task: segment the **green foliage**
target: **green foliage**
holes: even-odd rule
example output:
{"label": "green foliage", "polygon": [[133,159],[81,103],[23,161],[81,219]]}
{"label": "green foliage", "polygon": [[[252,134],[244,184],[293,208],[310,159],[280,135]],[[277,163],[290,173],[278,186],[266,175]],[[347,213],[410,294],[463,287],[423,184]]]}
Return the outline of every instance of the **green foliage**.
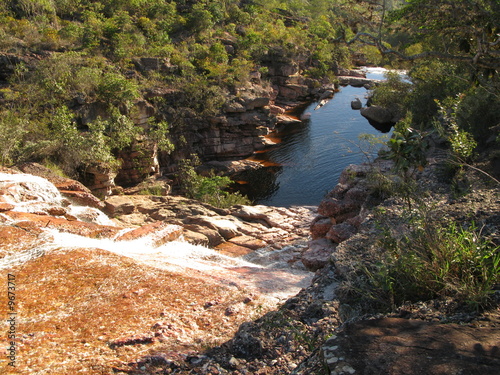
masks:
{"label": "green foliage", "polygon": [[228,208],[237,204],[252,204],[247,198],[238,193],[230,193],[224,190],[232,183],[231,178],[224,176],[217,176],[212,174],[208,177],[197,174],[194,167],[199,164],[199,160],[195,155],[190,159],[184,160],[179,170],[178,176],[179,182],[185,194],[189,197],[212,205],[221,208]]}
{"label": "green foliage", "polygon": [[99,124],[90,127],[90,131],[86,133],[80,131],[77,127],[72,114],[67,107],[62,106],[56,109],[54,114],[47,120],[47,131],[45,139],[38,139],[27,143],[24,150],[25,156],[32,158],[35,156],[40,159],[49,160],[61,167],[65,174],[74,177],[79,166],[92,164],[96,162],[103,163],[116,167],[116,161],[111,152],[111,145],[107,142],[107,138],[104,134],[104,128]]}
{"label": "green foliage", "polygon": [[449,98],[443,103],[437,101],[441,117],[444,124],[443,136],[448,139],[451,145],[451,149],[454,156],[460,160],[465,161],[469,160],[472,156],[477,144],[473,138],[472,135],[461,129],[459,127],[457,120],[459,105],[463,98],[461,95],[454,99]]}
{"label": "green foliage", "polygon": [[443,62],[436,60],[427,60],[415,64],[408,73],[411,78],[413,84],[411,94],[408,98],[408,109],[412,114],[414,124],[423,128],[428,127],[438,110],[436,100],[443,100],[448,97],[455,97],[458,93],[466,91],[470,84],[469,80],[462,78],[466,72],[462,66]]}
{"label": "green foliage", "polygon": [[149,195],[160,196],[164,195],[164,193],[165,189],[163,185],[159,184],[154,184],[156,185],[151,185],[144,188],[139,191],[138,194],[143,195]]}
{"label": "green foliage", "polygon": [[410,113],[405,119],[396,124],[395,129],[391,137],[387,143],[387,150],[381,150],[379,155],[383,158],[394,161],[394,169],[401,179],[395,186],[395,194],[401,196],[406,202],[410,211],[412,208],[412,201],[415,200],[419,201],[421,197],[417,193],[417,187],[413,177],[416,171],[422,171],[427,163],[426,156],[426,152],[428,145],[422,133],[410,127],[412,121]]}
{"label": "green foliage", "polygon": [[[459,61],[467,60],[479,69],[488,68],[495,69],[499,64],[498,53],[497,34],[499,30],[498,21],[500,14],[500,3],[496,0],[436,0],[431,3],[426,0],[409,0],[397,11],[392,12],[392,20],[397,21],[399,26],[410,31],[414,40],[424,44],[426,50],[433,50],[436,58]],[[487,44],[491,48],[484,48]]]}
{"label": "green foliage", "polygon": [[410,114],[408,117],[396,124],[395,129],[392,136],[388,142],[388,150],[381,153],[383,157],[394,162],[396,171],[406,177],[417,169],[420,170],[427,164],[425,152],[427,148],[427,144],[422,134],[418,131],[410,127],[412,120]]}
{"label": "green foliage", "polygon": [[474,307],[485,307],[489,301],[494,287],[500,280],[500,248],[484,238],[473,224],[467,228],[458,227],[454,224],[442,227],[425,219],[420,225],[414,225],[412,230],[406,235],[401,238],[387,234],[380,244],[387,250],[387,257],[373,269],[368,272],[372,292],[394,306],[407,301],[413,302],[438,298],[452,297],[460,303],[464,302]]}
{"label": "green foliage", "polygon": [[0,113],[0,143],[2,146],[0,152],[0,165],[10,165],[16,160],[20,150],[22,141],[28,130],[28,120],[21,117],[12,111],[7,110]]}
{"label": "green foliage", "polygon": [[402,75],[397,72],[391,71],[386,71],[385,76],[386,80],[376,87],[372,99],[374,104],[378,105],[387,109],[397,118],[404,118],[407,110],[408,99],[411,93],[412,85],[410,82],[405,81]]}
{"label": "green foliage", "polygon": [[99,99],[104,102],[116,105],[125,104],[129,107],[133,100],[139,97],[139,93],[137,84],[134,81],[126,79],[123,75],[117,72],[105,72],[102,77],[96,89]]}

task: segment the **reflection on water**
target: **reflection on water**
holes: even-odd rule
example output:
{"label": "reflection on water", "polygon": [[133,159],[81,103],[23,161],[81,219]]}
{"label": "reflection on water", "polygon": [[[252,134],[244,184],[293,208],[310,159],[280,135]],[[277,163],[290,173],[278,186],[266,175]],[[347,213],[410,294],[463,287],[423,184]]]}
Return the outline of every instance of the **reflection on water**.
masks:
{"label": "reflection on water", "polygon": [[[279,166],[261,169],[255,175],[239,176],[240,180],[250,181],[241,190],[257,203],[276,206],[309,205],[318,205],[325,194],[335,186],[342,170],[348,165],[366,161],[364,154],[359,150],[360,144],[358,137],[361,134],[383,135],[371,125],[357,110],[351,110],[351,101],[359,98],[365,106],[367,91],[363,88],[348,87],[342,87],[327,104],[315,111],[317,103],[313,103],[303,111],[311,113],[310,119],[298,124],[288,125],[278,133],[281,143],[268,151],[257,155],[256,159]],[[380,70],[375,73],[368,74],[369,78],[382,79],[384,73]]]}

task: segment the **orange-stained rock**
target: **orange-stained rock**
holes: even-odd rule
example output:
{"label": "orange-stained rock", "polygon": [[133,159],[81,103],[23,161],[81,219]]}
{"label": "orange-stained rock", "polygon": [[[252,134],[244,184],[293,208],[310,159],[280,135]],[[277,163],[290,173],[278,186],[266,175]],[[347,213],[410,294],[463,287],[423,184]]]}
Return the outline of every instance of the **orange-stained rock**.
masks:
{"label": "orange-stained rock", "polygon": [[0,257],[32,248],[36,246],[40,247],[43,243],[39,237],[42,231],[38,228],[34,226],[30,228],[24,228],[21,226],[8,226],[0,226]]}
{"label": "orange-stained rock", "polygon": [[7,203],[4,203],[0,202],[0,212],[10,211],[11,210],[15,208],[15,206],[11,204]]}
{"label": "orange-stained rock", "polygon": [[131,230],[120,236],[115,241],[128,241],[137,239],[142,238],[146,236],[150,236],[153,238],[154,246],[158,247],[168,242],[176,240],[182,235],[183,229],[182,227],[158,221],[154,223],[144,225],[136,229]]}
{"label": "orange-stained rock", "polygon": [[216,250],[225,255],[233,257],[238,257],[246,255],[254,251],[247,247],[242,246],[229,242],[224,242],[215,247]]}
{"label": "orange-stained rock", "polygon": [[62,195],[70,200],[74,203],[84,206],[89,206],[102,209],[105,204],[96,197],[90,193],[85,191],[60,190],[61,195]]}
{"label": "orange-stained rock", "polygon": [[92,238],[113,238],[122,228],[110,226],[106,226],[93,223],[89,223],[76,220],[72,221],[62,218],[45,215],[40,215],[29,213],[10,211],[4,214],[17,221],[16,226],[22,227],[23,222],[29,222],[36,227],[43,228],[49,228],[56,229],[60,231]]}
{"label": "orange-stained rock", "polygon": [[230,239],[229,242],[241,246],[254,250],[267,246],[266,242],[265,242],[261,240],[250,236],[242,235],[241,236],[237,236]]}

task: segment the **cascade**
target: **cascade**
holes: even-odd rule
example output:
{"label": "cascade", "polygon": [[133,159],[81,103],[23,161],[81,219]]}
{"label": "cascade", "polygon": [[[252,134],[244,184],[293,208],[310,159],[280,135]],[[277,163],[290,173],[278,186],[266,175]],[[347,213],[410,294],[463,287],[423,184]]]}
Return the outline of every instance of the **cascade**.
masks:
{"label": "cascade", "polygon": [[93,207],[81,206],[72,204],[62,196],[56,187],[49,181],[41,177],[21,173],[17,174],[0,173],[0,187],[4,201],[11,204],[15,207],[13,211],[19,212],[36,213],[45,212],[51,208],[60,207],[65,207],[69,214],[82,221],[89,221],[101,225],[115,225],[103,212]]}
{"label": "cascade", "polygon": [[[154,267],[183,273],[184,268],[201,272],[206,275],[221,277],[227,280],[252,289],[278,300],[289,297],[308,285],[312,277],[311,272],[259,265],[243,259],[227,256],[208,248],[183,241],[182,234],[182,227],[175,225],[166,225],[139,238],[127,239],[126,234],[136,228],[121,228],[101,211],[94,208],[74,205],[64,198],[53,184],[46,179],[26,174],[14,174],[0,173],[0,200],[15,206],[11,211],[39,215],[46,218],[53,208],[64,207],[65,211],[80,220],[89,222],[98,226],[115,227],[114,234],[105,238],[93,238],[68,232],[63,229],[42,227],[39,239],[35,246],[0,258],[0,269],[5,269],[15,264],[19,264],[41,256],[56,249],[100,249],[133,259],[138,262]],[[16,226],[16,219],[2,212],[0,219],[0,226]],[[164,238],[172,238],[167,242],[163,241]]]}

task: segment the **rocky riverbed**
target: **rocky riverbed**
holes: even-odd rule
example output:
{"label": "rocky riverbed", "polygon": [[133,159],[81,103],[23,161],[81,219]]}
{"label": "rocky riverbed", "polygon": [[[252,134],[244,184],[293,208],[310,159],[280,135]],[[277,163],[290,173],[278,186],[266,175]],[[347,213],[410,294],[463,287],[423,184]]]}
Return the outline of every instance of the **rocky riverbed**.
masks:
{"label": "rocky riverbed", "polygon": [[[500,365],[498,334],[500,315],[496,298],[488,311],[471,311],[446,300],[406,303],[385,314],[370,312],[362,298],[352,296],[350,286],[356,279],[356,265],[378,263],[381,251],[377,241],[381,223],[404,230],[400,217],[405,213],[405,201],[385,194],[379,176],[390,175],[390,162],[378,161],[373,164],[346,168],[337,185],[318,207],[275,208],[264,206],[238,206],[223,210],[180,197],[124,195],[98,200],[80,183],[57,176],[36,164],[21,167],[24,171],[4,169],[2,173],[0,210],[1,272],[4,278],[13,274],[16,281],[16,369],[19,373],[224,374],[420,374],[423,367],[428,374],[494,374]],[[429,166],[417,175],[417,182],[425,188],[430,216],[462,222],[473,220],[490,240],[499,241],[500,204],[498,187],[471,173],[474,189],[457,198],[442,172],[446,156],[438,146],[429,158]],[[7,307],[6,293],[0,302]],[[2,337],[4,347],[11,344]]]}

